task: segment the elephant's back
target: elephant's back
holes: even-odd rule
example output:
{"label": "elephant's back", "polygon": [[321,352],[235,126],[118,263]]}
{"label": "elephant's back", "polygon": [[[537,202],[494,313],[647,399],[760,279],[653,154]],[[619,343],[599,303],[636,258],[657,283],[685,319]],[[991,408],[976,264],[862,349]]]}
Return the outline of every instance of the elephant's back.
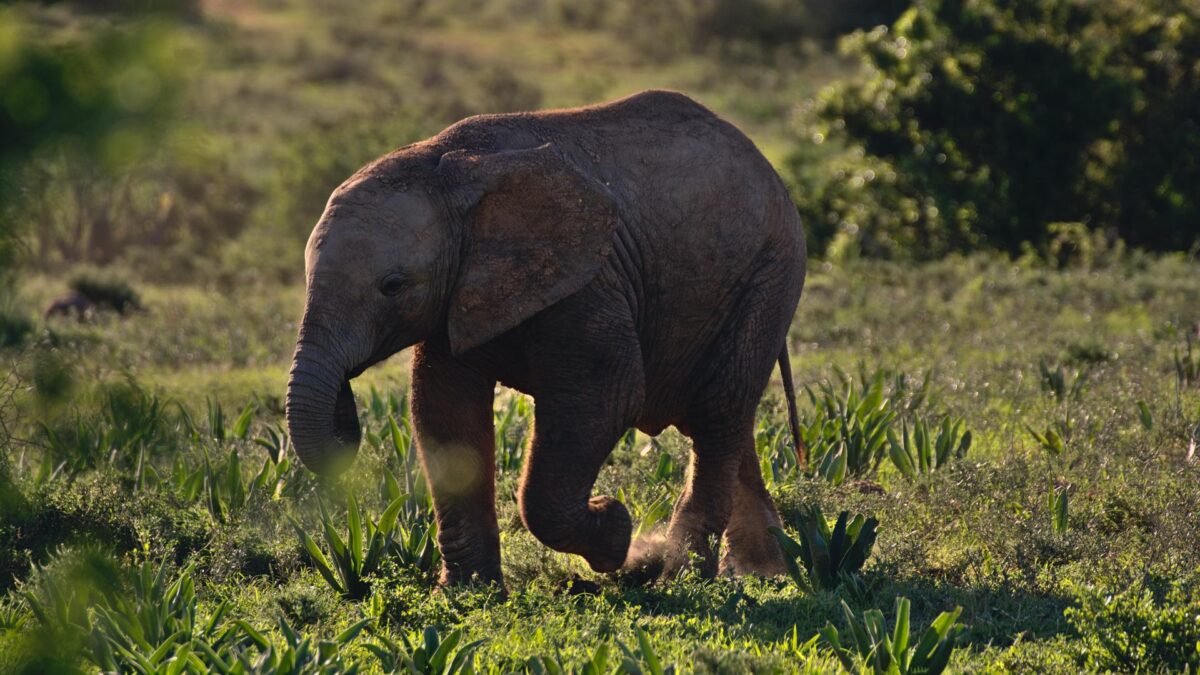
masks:
{"label": "elephant's back", "polygon": [[804,245],[799,220],[782,180],[751,140],[734,126],[689,97],[672,91],[647,91],[608,103],[579,109],[536,113],[539,135],[561,147],[583,168],[605,184],[617,201],[623,217],[660,247],[675,248],[675,243],[686,244],[677,254],[702,265],[742,254],[749,256],[765,245]]}
{"label": "elephant's back", "polygon": [[663,419],[671,416],[669,400],[681,391],[750,290],[769,288],[779,292],[752,294],[769,302],[791,303],[784,313],[790,318],[805,272],[805,241],[798,215],[782,180],[752,142],[741,131],[685,96],[668,92],[650,92],[597,108],[563,137],[575,138],[577,162],[591,166],[618,202],[622,220],[614,246],[620,273],[630,276],[645,359],[648,401],[664,402]]}

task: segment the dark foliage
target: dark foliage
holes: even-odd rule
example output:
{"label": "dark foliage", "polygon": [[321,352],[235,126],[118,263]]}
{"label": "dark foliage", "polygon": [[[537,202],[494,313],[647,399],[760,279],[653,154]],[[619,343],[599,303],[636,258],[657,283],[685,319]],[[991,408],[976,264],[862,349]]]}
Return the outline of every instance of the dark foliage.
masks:
{"label": "dark foliage", "polygon": [[1200,199],[1192,187],[1200,183],[1200,74],[1194,65],[1200,57],[1200,5],[1175,2],[1043,0],[945,2],[930,0],[908,10],[893,26],[855,35],[846,46],[865,63],[866,77],[830,88],[810,111],[815,124],[807,143],[843,142],[850,151],[806,174],[819,151],[810,143],[791,157],[797,198],[819,245],[828,244],[840,231],[858,239],[867,253],[935,257],[948,251],[988,247],[1017,252],[1025,242],[1047,244],[1055,223],[1079,223],[1117,235],[1131,244],[1152,249],[1179,250],[1195,244],[1200,228]]}

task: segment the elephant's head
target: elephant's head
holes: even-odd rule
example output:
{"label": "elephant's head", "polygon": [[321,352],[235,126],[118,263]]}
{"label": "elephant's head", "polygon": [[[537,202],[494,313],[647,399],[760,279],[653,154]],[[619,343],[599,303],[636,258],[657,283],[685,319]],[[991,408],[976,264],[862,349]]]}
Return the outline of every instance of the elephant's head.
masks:
{"label": "elephant's head", "polygon": [[443,149],[430,142],[401,150],[362,169],[334,192],[306,247],[307,298],[288,385],[287,420],[293,444],[304,465],[317,473],[338,473],[353,461],[361,436],[350,380],[368,367],[409,346],[430,339],[445,339],[455,354],[466,352],[509,330],[542,309],[579,290],[594,277],[610,251],[617,210],[606,188],[574,167],[550,145],[482,154]]}

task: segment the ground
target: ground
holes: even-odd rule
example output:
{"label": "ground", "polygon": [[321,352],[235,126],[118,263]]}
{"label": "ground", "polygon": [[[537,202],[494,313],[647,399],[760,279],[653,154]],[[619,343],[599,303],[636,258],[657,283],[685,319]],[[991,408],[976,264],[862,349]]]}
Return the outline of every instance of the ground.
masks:
{"label": "ground", "polygon": [[[47,325],[41,346],[21,361],[17,411],[32,443],[8,459],[16,497],[0,530],[4,545],[4,641],[30,649],[14,625],[35,626],[22,592],[50,598],[81,549],[101,545],[126,566],[168,560],[167,582],[182,574],[194,584],[197,616],[208,617],[227,601],[225,620],[241,619],[280,645],[279,615],[303,635],[331,639],[365,617],[372,622],[339,653],[369,671],[382,665],[364,646],[436,626],[442,635],[461,626],[465,641],[479,639],[477,671],[507,672],[540,655],[580,668],[601,644],[621,643],[646,664],[647,651],[687,672],[789,672],[834,670],[838,663],[816,632],[829,622],[844,631],[840,600],[857,610],[881,608],[890,623],[896,596],[912,600],[914,638],[939,613],[961,605],[963,633],[950,670],[1077,672],[1080,668],[1170,670],[1196,663],[1200,593],[1200,466],[1190,455],[1200,421],[1200,392],[1185,334],[1195,329],[1200,278],[1194,259],[1123,254],[1097,268],[1053,269],[1044,262],[979,255],[919,266],[858,261],[814,265],[789,338],[796,382],[813,387],[885,371],[884,393],[900,416],[890,425],[895,435],[915,419],[961,418],[973,439],[964,457],[910,481],[885,457],[877,471],[839,483],[793,471],[777,377],[761,405],[760,448],[772,492],[795,538],[797,516],[814,503],[831,516],[843,510],[879,518],[879,538],[858,583],[832,591],[806,589],[787,578],[683,578],[644,586],[592,574],[581,559],[549,552],[523,530],[513,497],[531,405],[504,390],[498,394],[499,507],[508,598],[486,589],[435,591],[430,566],[392,552],[353,600],[341,596],[319,574],[296,529],[307,531],[328,557],[317,501],[322,496],[344,538],[348,522],[343,495],[353,493],[370,520],[413,482],[406,427],[406,353],[366,373],[358,390],[368,437],[356,466],[340,485],[321,485],[296,465],[253,488],[268,453],[252,440],[276,430],[303,289],[262,286],[236,294],[198,286],[143,287],[144,311],[122,319],[104,314],[83,326],[59,319]],[[650,533],[681,486],[687,439],[670,430],[654,440],[632,435],[614,452],[597,485],[597,493],[619,494]],[[40,457],[53,455],[48,471],[96,446],[96,459],[39,476]],[[405,527],[422,527],[424,502],[413,498],[399,518]],[[236,449],[244,501],[231,496],[227,457]],[[50,299],[61,283],[45,277],[28,284],[31,297]],[[1056,526],[1048,496],[1067,494],[1066,517]],[[800,406],[806,424],[815,419],[815,402],[802,392]],[[209,465],[210,474],[190,485],[187,475]],[[248,402],[255,404],[244,426],[236,421]],[[927,397],[913,401],[928,372]],[[388,487],[384,466],[402,487]]]}

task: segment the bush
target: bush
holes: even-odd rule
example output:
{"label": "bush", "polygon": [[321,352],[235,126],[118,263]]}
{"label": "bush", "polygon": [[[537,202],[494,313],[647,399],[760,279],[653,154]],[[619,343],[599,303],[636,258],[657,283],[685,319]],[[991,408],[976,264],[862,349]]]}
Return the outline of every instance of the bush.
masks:
{"label": "bush", "polygon": [[1079,606],[1065,610],[1065,617],[1084,638],[1084,657],[1090,669],[1106,671],[1184,672],[1200,669],[1200,587],[1194,584],[1175,584],[1157,596],[1147,587],[1133,587],[1114,592],[1106,592],[1090,587],[1078,589]]}
{"label": "bush", "polygon": [[24,315],[13,311],[0,308],[0,349],[18,347],[24,345],[33,332],[33,323]]}
{"label": "bush", "polygon": [[93,272],[83,272],[74,276],[70,282],[70,288],[96,306],[109,308],[121,315],[141,308],[140,296],[128,282],[116,275]]}
{"label": "bush", "polygon": [[[263,191],[261,206],[258,210],[260,222],[248,228],[225,248],[225,268],[235,273],[248,269],[261,270],[271,277],[294,281],[302,276],[303,250],[310,232],[322,214],[331,192],[367,163],[394,149],[427,136],[435,131],[409,117],[379,113],[295,136],[282,146],[272,161],[275,171]],[[273,250],[270,260],[263,260],[263,250]]]}
{"label": "bush", "polygon": [[1018,252],[1026,241],[1045,247],[1054,223],[1083,223],[1093,230],[1111,231],[1136,246],[1164,250],[1184,249],[1196,242],[1200,218],[1200,197],[1191,187],[1200,182],[1200,127],[1194,115],[1200,101],[1200,8],[1175,2],[1040,0],[946,2],[931,0],[914,5],[891,27],[856,33],[843,46],[866,66],[863,78],[832,86],[807,111],[806,137],[788,163],[795,196],[812,230],[814,249],[824,249],[841,236],[871,254],[932,258],[949,251],[986,247]]}
{"label": "bush", "polygon": [[831,40],[852,30],[892,22],[908,4],[906,0],[720,0],[672,0],[665,2],[590,0],[583,2],[556,0],[557,20],[571,25],[594,29],[607,27],[614,30],[640,51],[653,58],[665,59],[684,52],[699,53],[715,49],[730,53],[765,52],[782,47],[794,47],[808,40]]}
{"label": "bush", "polygon": [[38,224],[24,234],[30,265],[50,270],[77,263],[107,265],[119,260],[138,270],[141,277],[170,280],[184,279],[206,268],[204,259],[212,255],[214,245],[237,235],[246,223],[256,196],[243,170],[224,148],[210,148],[211,138],[186,138],[137,161],[115,168],[70,155],[40,158],[25,167],[18,179],[22,197],[13,214],[23,222]]}

